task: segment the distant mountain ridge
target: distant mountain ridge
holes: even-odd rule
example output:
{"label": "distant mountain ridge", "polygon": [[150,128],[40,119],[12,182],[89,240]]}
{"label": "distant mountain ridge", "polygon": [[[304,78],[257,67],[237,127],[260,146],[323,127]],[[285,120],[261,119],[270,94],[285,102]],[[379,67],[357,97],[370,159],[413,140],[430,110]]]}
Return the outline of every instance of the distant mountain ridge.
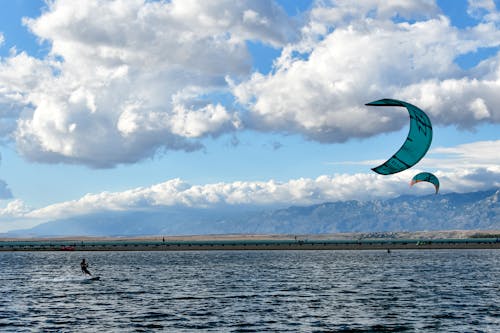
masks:
{"label": "distant mountain ridge", "polygon": [[456,193],[422,196],[403,196],[388,200],[328,202],[309,206],[292,206],[287,208],[270,210],[233,209],[167,208],[151,212],[140,211],[126,212],[107,212],[86,215],[48,222],[29,229],[13,231],[0,236],[22,237],[75,236],[122,236],[232,234],[315,234],[345,232],[429,231],[436,230],[485,230],[500,229],[500,189],[460,194]]}

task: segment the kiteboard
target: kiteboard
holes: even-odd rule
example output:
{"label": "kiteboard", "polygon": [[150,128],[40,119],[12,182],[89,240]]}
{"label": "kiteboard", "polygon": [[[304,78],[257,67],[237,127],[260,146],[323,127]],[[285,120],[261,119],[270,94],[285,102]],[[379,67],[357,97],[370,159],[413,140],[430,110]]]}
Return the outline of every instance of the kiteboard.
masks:
{"label": "kiteboard", "polygon": [[92,277],[87,279],[87,280],[92,281],[96,281],[100,280],[100,277],[98,276],[94,277]]}

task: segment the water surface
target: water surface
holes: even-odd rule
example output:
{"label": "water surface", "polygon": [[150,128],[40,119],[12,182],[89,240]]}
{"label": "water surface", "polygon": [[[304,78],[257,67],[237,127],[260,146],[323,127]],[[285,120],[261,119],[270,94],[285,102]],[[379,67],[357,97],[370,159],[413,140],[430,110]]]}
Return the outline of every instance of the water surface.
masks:
{"label": "water surface", "polygon": [[[235,251],[177,252],[0,252],[0,332],[58,331],[97,331],[116,332],[139,331],[190,331],[237,332],[270,331],[278,332],[315,331],[365,332],[378,331],[464,332],[497,332],[500,325],[500,250],[407,250],[388,253],[384,251]],[[101,281],[88,281],[80,272],[79,263],[84,256],[90,262],[90,272],[101,277]]]}

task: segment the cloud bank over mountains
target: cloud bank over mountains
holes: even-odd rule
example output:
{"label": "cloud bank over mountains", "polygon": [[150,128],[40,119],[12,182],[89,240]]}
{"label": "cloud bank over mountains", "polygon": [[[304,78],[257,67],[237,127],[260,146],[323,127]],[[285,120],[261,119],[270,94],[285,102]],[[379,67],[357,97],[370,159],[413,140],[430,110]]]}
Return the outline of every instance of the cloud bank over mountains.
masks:
{"label": "cloud bank over mountains", "polygon": [[[462,69],[456,63],[457,58],[485,48],[497,48],[500,43],[499,15],[496,6],[471,1],[468,12],[480,22],[464,29],[453,26],[433,1],[365,1],[360,4],[347,2],[320,1],[300,17],[291,17],[274,1],[183,1],[159,2],[138,0],[128,1],[83,1],[56,0],[49,2],[46,10],[38,17],[24,19],[24,24],[49,51],[41,60],[14,48],[9,56],[0,59],[0,136],[14,141],[19,151],[27,160],[48,163],[75,163],[100,168],[135,162],[154,156],[159,150],[197,151],[203,147],[202,138],[246,130],[300,135],[319,142],[335,143],[357,138],[364,138],[399,129],[407,123],[405,113],[364,107],[366,102],[384,97],[404,99],[425,109],[435,125],[452,125],[467,129],[483,123],[499,123],[500,60],[498,52],[471,69]],[[253,72],[249,41],[263,44],[281,51],[270,73]]]}
{"label": "cloud bank over mountains", "polygon": [[[420,183],[410,187],[409,182],[413,175],[424,170],[415,168],[388,177],[370,173],[324,175],[316,178],[305,178],[293,179],[286,182],[269,181],[242,181],[196,185],[188,183],[180,179],[174,179],[148,187],[140,187],[121,192],[104,192],[93,194],[88,194],[77,200],[63,202],[36,209],[29,208],[20,200],[14,200],[0,211],[0,219],[4,221],[23,221],[22,225],[32,225],[51,220],[60,219],[89,214],[114,211],[151,211],[168,208],[204,208],[255,207],[268,208],[287,207],[293,205],[307,205],[338,201],[357,200],[362,201],[392,198],[405,194],[422,195],[435,193],[432,184]],[[491,157],[489,162],[483,165],[475,164],[469,168],[457,169],[452,165],[443,162],[443,168],[434,173],[441,180],[441,193],[459,192],[463,193],[500,187],[500,145],[500,140],[493,142],[479,142],[476,146],[469,144],[450,149],[435,148],[430,155],[446,153],[445,158],[450,160],[457,159],[459,164],[474,160],[478,151]],[[13,226],[22,224],[11,222]],[[365,161],[369,164],[376,161]]]}
{"label": "cloud bank over mountains", "polygon": [[437,196],[433,195],[415,196],[411,195],[392,199],[360,202],[356,200],[300,206],[290,206],[282,209],[238,210],[229,211],[196,209],[160,209],[156,211],[109,212],[81,215],[64,219],[51,221],[29,229],[13,231],[4,235],[8,237],[31,237],[120,236],[169,235],[259,234],[294,234],[299,235],[347,232],[365,232],[460,230],[497,230],[500,226],[500,189],[462,194],[452,193]]}

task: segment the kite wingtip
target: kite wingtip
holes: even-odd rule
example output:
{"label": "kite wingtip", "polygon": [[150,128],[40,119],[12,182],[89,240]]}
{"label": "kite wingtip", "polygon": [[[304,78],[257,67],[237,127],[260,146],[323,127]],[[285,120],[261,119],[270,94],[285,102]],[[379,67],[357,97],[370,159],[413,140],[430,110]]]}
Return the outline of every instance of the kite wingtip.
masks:
{"label": "kite wingtip", "polygon": [[379,167],[375,167],[370,169],[372,170],[372,171],[376,173],[382,175],[386,175],[378,170]]}
{"label": "kite wingtip", "polygon": [[402,101],[389,98],[383,98],[378,100],[377,100],[364,104],[367,106],[405,106],[404,102],[402,102]]}

